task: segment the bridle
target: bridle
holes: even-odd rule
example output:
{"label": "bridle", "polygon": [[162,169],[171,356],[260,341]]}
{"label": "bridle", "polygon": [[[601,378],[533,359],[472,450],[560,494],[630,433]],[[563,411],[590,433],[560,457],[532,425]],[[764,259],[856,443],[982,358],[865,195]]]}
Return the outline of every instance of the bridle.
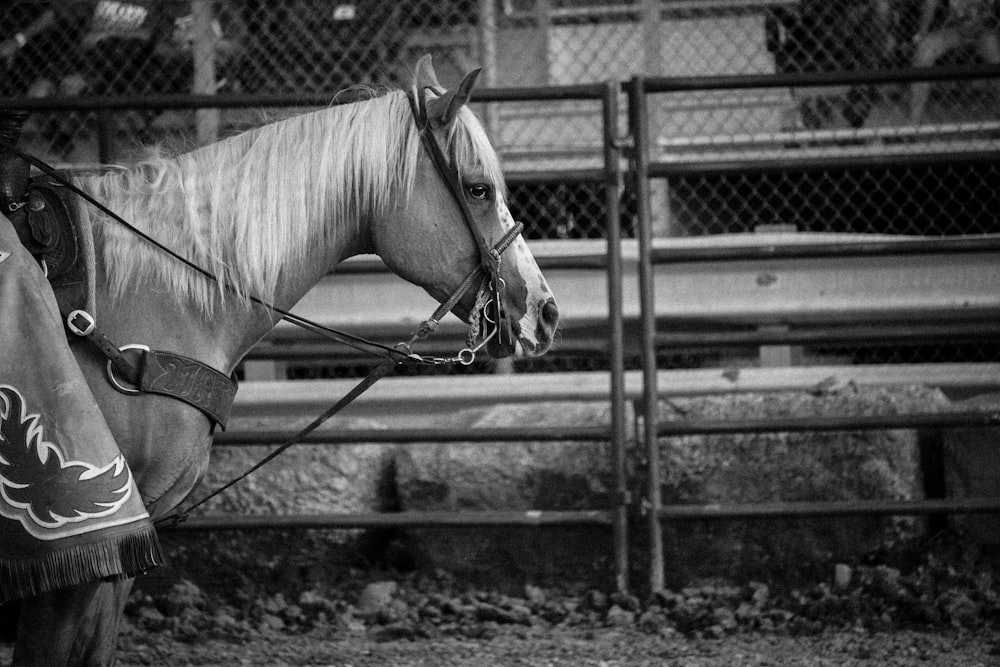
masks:
{"label": "bridle", "polygon": [[[427,110],[426,101],[423,90],[415,89],[413,95],[408,95],[407,99],[423,145],[438,173],[447,186],[478,248],[480,261],[477,268],[481,278],[476,297],[476,303],[470,314],[472,324],[468,351],[473,345],[473,340],[479,332],[480,312],[484,315],[488,325],[493,324],[493,332],[483,332],[482,344],[496,335],[498,356],[504,355],[513,343],[513,326],[503,306],[503,292],[504,282],[499,273],[503,253],[523,229],[523,223],[518,222],[504,234],[495,246],[491,248],[485,236],[476,224],[474,216],[465,197],[465,189],[454,148],[448,157],[433,131]],[[463,282],[453,296],[457,302],[471,287]],[[443,92],[428,85],[427,89],[440,96]],[[470,280],[475,280],[470,273]]]}

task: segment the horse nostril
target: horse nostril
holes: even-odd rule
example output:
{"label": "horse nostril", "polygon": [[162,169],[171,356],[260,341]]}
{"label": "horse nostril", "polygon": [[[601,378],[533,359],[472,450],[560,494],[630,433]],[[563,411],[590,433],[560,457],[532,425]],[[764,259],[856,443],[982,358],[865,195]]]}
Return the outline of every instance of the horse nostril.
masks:
{"label": "horse nostril", "polygon": [[553,299],[550,299],[543,303],[540,311],[541,321],[545,324],[553,328],[555,328],[558,323],[559,315],[558,307]]}

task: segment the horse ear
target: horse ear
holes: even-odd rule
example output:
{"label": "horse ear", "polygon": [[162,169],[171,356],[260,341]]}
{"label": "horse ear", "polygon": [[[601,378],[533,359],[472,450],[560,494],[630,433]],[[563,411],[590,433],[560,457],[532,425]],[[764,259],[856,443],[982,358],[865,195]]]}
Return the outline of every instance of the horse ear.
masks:
{"label": "horse ear", "polygon": [[415,83],[418,93],[422,93],[428,89],[441,95],[427,99],[426,106],[428,119],[437,127],[446,127],[453,122],[460,108],[468,102],[481,68],[477,68],[467,74],[459,85],[457,89],[440,93],[443,89],[437,78],[433,68],[430,54],[420,57],[415,72]]}
{"label": "horse ear", "polygon": [[426,54],[419,59],[415,67],[414,82],[417,91],[422,92],[429,88],[438,93],[444,89],[438,81],[433,67],[431,54]]}
{"label": "horse ear", "polygon": [[453,122],[460,108],[468,102],[481,68],[477,68],[466,75],[456,90],[446,92],[439,97],[428,100],[427,105],[427,113],[432,122],[442,127],[447,127]]}

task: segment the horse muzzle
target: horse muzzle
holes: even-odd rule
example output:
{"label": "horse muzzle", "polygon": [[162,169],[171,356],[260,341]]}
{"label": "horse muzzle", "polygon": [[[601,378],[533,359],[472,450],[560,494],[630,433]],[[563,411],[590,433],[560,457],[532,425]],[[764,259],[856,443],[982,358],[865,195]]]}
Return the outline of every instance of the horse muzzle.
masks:
{"label": "horse muzzle", "polygon": [[[554,299],[548,298],[538,304],[536,312],[530,317],[524,317],[518,322],[512,323],[514,335],[510,338],[516,340],[516,346],[522,355],[528,357],[536,357],[545,354],[552,346],[559,322],[559,311]],[[493,349],[489,350],[493,355]]]}

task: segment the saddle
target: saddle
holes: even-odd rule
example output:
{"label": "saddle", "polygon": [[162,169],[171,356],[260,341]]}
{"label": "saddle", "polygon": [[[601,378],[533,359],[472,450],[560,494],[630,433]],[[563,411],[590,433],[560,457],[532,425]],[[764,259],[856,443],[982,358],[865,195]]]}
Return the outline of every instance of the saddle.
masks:
{"label": "saddle", "polygon": [[92,292],[94,269],[94,256],[89,224],[84,223],[78,214],[70,192],[56,180],[48,176],[37,176],[29,181],[26,202],[26,213],[20,224],[14,220],[14,227],[22,243],[44,268],[49,282],[58,296],[66,303],[92,313],[93,299]]}
{"label": "saddle", "polygon": [[[30,167],[28,163],[0,147],[0,208],[12,224],[21,243],[41,265],[51,286],[63,303],[92,313],[95,262],[90,226],[77,215],[72,195],[59,181],[49,175],[40,175],[30,179]],[[17,145],[21,126],[27,114],[22,112],[0,111],[0,142],[13,147]]]}

